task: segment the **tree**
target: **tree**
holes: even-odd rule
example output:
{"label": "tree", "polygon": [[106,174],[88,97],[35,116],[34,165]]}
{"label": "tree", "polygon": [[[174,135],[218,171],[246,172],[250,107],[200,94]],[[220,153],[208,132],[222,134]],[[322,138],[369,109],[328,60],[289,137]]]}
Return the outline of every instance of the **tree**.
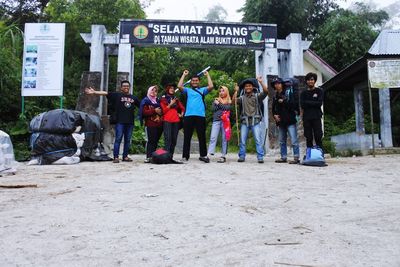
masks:
{"label": "tree", "polygon": [[0,116],[3,123],[12,121],[16,119],[16,114],[19,114],[20,96],[20,91],[21,85],[20,81],[21,77],[21,67],[22,41],[23,39],[21,30],[17,26],[12,24],[7,26],[5,20],[0,20],[0,89],[2,96],[0,99]]}
{"label": "tree", "polygon": [[207,15],[205,16],[205,20],[213,22],[224,22],[228,14],[225,8],[224,8],[219,4],[217,4],[210,8]]}
{"label": "tree", "polygon": [[283,39],[291,33],[301,33],[304,37],[312,38],[315,34],[320,25],[322,25],[325,19],[329,16],[329,12],[338,9],[338,5],[332,0],[300,0],[296,1],[286,0],[246,0],[245,6],[241,8],[240,11],[244,12],[243,21],[245,22],[268,23],[275,23],[278,27],[278,38]]}
{"label": "tree", "polygon": [[10,22],[15,23],[19,26],[19,28],[23,29],[25,22],[35,22],[44,19],[44,10],[50,0],[0,0],[0,5],[3,10],[3,15],[5,15]]}
{"label": "tree", "polygon": [[[348,10],[340,10],[333,13],[330,17],[320,28],[317,35],[312,44],[312,48],[333,67],[339,71],[366,53],[376,38],[378,33],[372,29],[369,20],[365,16],[366,12],[361,15],[356,14]],[[373,19],[374,23],[376,23],[377,19]],[[371,14],[376,14],[372,12]]]}
{"label": "tree", "polygon": [[366,21],[373,27],[378,27],[384,24],[389,18],[389,16],[387,12],[383,10],[374,10],[373,11],[374,7],[361,2],[356,2],[353,7],[352,11]]}

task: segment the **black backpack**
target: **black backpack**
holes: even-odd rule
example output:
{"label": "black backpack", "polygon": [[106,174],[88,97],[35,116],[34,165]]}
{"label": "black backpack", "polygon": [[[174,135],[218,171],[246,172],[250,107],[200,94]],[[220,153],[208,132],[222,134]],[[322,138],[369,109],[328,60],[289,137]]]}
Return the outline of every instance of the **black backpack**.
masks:
{"label": "black backpack", "polygon": [[172,154],[166,150],[165,150],[161,148],[153,152],[152,155],[151,162],[154,164],[180,164],[183,162],[180,162],[173,160]]}

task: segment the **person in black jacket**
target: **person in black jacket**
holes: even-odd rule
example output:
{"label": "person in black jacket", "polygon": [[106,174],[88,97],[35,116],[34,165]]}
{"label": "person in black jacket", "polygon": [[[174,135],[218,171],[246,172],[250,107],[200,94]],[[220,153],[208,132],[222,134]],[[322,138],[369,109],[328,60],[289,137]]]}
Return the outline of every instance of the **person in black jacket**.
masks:
{"label": "person in black jacket", "polygon": [[126,80],[123,81],[121,81],[121,87],[120,92],[115,92],[97,91],[91,87],[85,89],[85,93],[88,95],[106,96],[108,100],[115,109],[116,113],[115,136],[113,155],[114,156],[113,163],[119,163],[119,157],[120,145],[122,141],[122,138],[124,138],[124,144],[122,161],[130,162],[133,160],[128,157],[132,134],[134,127],[134,114],[135,106],[139,107],[140,102],[138,98],[129,93],[130,87],[130,82]]}
{"label": "person in black jacket", "polygon": [[321,88],[315,86],[317,79],[317,74],[309,72],[305,77],[306,83],[308,88],[301,93],[300,99],[300,103],[302,111],[303,124],[304,128],[304,134],[306,141],[307,148],[312,148],[314,139],[316,146],[322,148],[322,136],[323,136],[321,119],[323,114],[321,108],[323,101],[323,92]]}
{"label": "person in black jacket", "polygon": [[293,151],[294,160],[289,162],[289,164],[296,164],[300,163],[299,157],[300,155],[299,150],[299,146],[297,134],[297,122],[296,117],[299,113],[299,107],[298,98],[295,97],[292,91],[288,89],[286,90],[283,85],[283,80],[280,78],[276,78],[270,83],[275,90],[275,95],[272,102],[272,111],[273,117],[279,130],[279,137],[281,158],[274,161],[277,163],[287,163],[287,134],[289,133],[292,145]]}

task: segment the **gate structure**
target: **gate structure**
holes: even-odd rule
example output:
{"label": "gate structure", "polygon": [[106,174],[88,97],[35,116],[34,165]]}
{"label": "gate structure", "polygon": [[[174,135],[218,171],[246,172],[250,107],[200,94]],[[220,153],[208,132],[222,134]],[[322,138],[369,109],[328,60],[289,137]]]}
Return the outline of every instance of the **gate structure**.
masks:
{"label": "gate structure", "polygon": [[[108,34],[103,25],[92,25],[91,33],[80,33],[86,43],[90,44],[91,53],[90,58],[90,70],[82,75],[81,92],[78,102],[77,109],[103,116],[107,115],[106,106],[102,99],[96,102],[95,98],[86,98],[83,93],[84,88],[88,86],[94,86],[108,92],[109,56],[118,56],[117,87],[120,80],[129,80],[133,85],[134,65],[134,48],[142,46],[150,47],[155,46],[200,48],[232,48],[249,49],[255,51],[255,65],[256,75],[262,76],[266,83],[273,78],[277,76],[291,77],[304,75],[303,58],[303,51],[308,49],[311,42],[301,40],[301,34],[291,34],[284,40],[277,40],[277,26],[273,24],[239,23],[216,23],[196,21],[158,20],[145,20],[133,19],[129,20],[120,20],[119,34]],[[264,119],[262,123],[266,134],[269,126],[274,124],[269,120],[269,101],[268,96],[264,101]],[[269,151],[269,139],[264,136],[266,153]],[[271,96],[273,89],[269,88]]]}

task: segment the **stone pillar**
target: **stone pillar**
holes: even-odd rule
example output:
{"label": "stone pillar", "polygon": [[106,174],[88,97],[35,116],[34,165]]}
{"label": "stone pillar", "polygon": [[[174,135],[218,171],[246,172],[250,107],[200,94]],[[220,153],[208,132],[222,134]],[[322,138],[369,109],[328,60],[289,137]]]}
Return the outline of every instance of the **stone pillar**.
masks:
{"label": "stone pillar", "polygon": [[382,147],[393,147],[392,135],[391,118],[390,96],[390,89],[386,88],[384,89],[380,89],[379,92],[379,97],[380,119],[380,131],[381,137]]}
{"label": "stone pillar", "polygon": [[365,122],[364,118],[363,99],[363,90],[355,87],[353,90],[354,94],[355,115],[356,123],[356,133],[360,135],[364,135],[365,133]]}
{"label": "stone pillar", "polygon": [[[104,37],[106,34],[106,29],[104,25],[91,25],[91,43],[90,66],[90,72],[101,72],[101,81],[99,87],[95,87],[103,92],[104,88],[104,77],[105,55],[105,49],[103,41]],[[103,98],[101,98],[97,109],[98,114],[105,115],[105,111],[103,109]]]}
{"label": "stone pillar", "polygon": [[[118,63],[117,72],[120,73],[128,73],[128,76],[125,77],[125,80],[128,80],[131,84],[130,92],[132,93],[133,83],[133,65],[134,48],[131,47],[131,44],[119,44],[118,47]],[[120,84],[121,83],[117,84],[117,88],[119,88]]]}
{"label": "stone pillar", "polygon": [[82,74],[79,94],[77,104],[75,110],[82,111],[91,114],[99,116],[98,109],[100,102],[102,97],[96,96],[92,96],[86,95],[84,91],[86,87],[100,88],[101,84],[101,78],[102,74],[99,72],[87,72],[87,71]]}
{"label": "stone pillar", "polygon": [[289,64],[288,71],[289,77],[299,76],[300,75],[304,75],[303,51],[302,37],[300,33],[292,33],[285,39],[289,42],[290,50],[290,51],[288,55],[288,66]]}
{"label": "stone pillar", "polygon": [[[256,76],[262,76],[265,83],[269,86],[269,82],[267,77],[270,75],[278,75],[279,70],[278,65],[278,52],[276,48],[266,48],[262,51],[255,51]],[[263,121],[261,125],[263,129],[263,134],[262,139],[265,140],[264,146],[265,154],[270,153],[270,141],[267,134],[269,127],[269,113],[271,105],[269,104],[271,97],[268,97],[264,101],[264,117]],[[269,96],[270,96],[273,91],[269,87]]]}

